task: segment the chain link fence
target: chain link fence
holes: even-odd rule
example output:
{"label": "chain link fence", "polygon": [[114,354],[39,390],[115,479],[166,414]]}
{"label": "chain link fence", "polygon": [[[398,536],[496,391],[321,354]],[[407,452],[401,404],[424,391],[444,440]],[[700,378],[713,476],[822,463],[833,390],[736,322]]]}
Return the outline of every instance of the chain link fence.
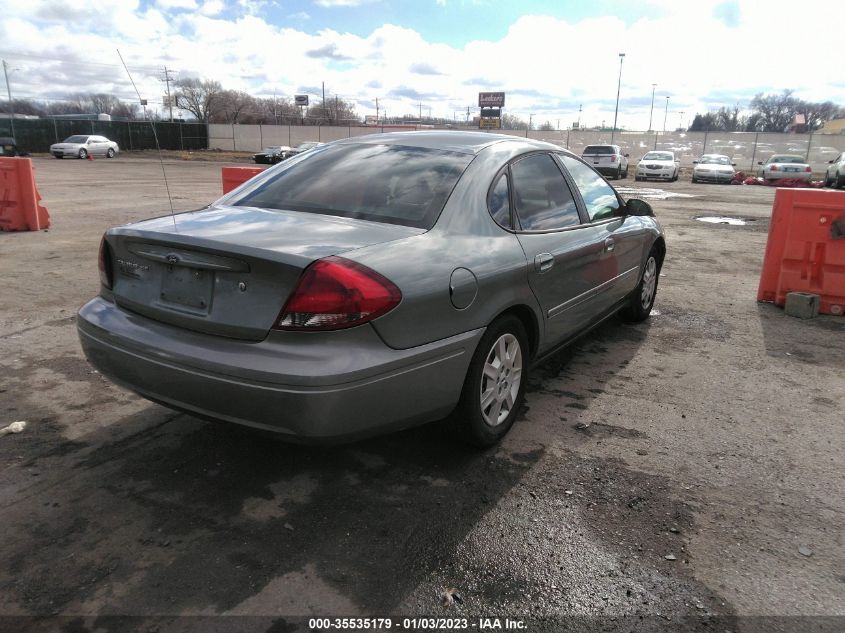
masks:
{"label": "chain link fence", "polygon": [[[737,169],[754,174],[758,168],[757,161],[764,161],[774,154],[796,154],[805,158],[817,173],[824,172],[829,161],[845,151],[845,135],[726,132],[615,132],[611,140],[611,131],[577,130],[563,130],[551,131],[501,130],[500,133],[547,141],[568,149],[580,155],[587,145],[612,143],[622,146],[632,166],[647,152],[653,150],[673,150],[680,159],[682,167],[691,167],[695,159],[706,153],[723,154],[729,156],[736,165]],[[418,129],[431,129],[431,126],[404,127],[380,126],[323,126],[210,124],[208,148],[235,151],[255,152],[272,145],[294,145],[306,141],[329,141],[355,136]],[[460,130],[478,130],[475,128],[450,128]]]}
{"label": "chain link fence", "polygon": [[[144,150],[157,149],[153,129],[154,124],[161,149],[174,150],[199,150],[208,148],[208,126],[203,123],[124,121],[106,121],[83,119],[53,118],[44,119],[14,119],[15,139],[20,150],[32,153],[39,152],[48,152],[51,144],[57,143],[72,135],[94,134],[104,136],[117,143],[122,150]],[[7,117],[0,117],[0,136],[11,136],[11,120]]]}

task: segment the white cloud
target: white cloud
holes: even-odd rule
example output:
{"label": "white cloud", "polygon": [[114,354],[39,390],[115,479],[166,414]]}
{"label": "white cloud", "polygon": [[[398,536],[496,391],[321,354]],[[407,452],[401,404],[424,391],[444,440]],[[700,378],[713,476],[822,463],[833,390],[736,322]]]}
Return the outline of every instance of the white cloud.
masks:
{"label": "white cloud", "polygon": [[337,7],[356,7],[374,2],[377,0],[315,0],[315,4],[326,8]]}
{"label": "white cloud", "polygon": [[[241,17],[223,19],[221,0],[204,0],[197,11],[167,12],[122,0],[71,3],[54,0],[34,0],[30,3],[11,3],[0,24],[0,40],[11,64],[25,69],[10,77],[14,91],[24,96],[53,96],[97,89],[131,96],[131,89],[114,50],[119,46],[145,97],[161,101],[162,85],[156,73],[166,64],[183,75],[218,79],[225,87],[263,95],[291,95],[325,81],[328,93],[370,104],[378,96],[380,107],[395,115],[418,111],[420,101],[436,115],[449,116],[476,103],[478,90],[506,90],[508,112],[567,125],[576,119],[583,103],[582,124],[612,121],[620,52],[624,52],[619,122],[627,128],[647,128],[652,84],[657,83],[654,119],[662,125],[666,94],[670,95],[669,127],[676,125],[683,111],[687,122],[694,113],[739,101],[745,103],[757,92],[778,92],[789,86],[800,98],[845,103],[845,83],[825,64],[812,62],[829,58],[830,42],[841,40],[840,27],[834,20],[815,20],[803,13],[790,15],[789,40],[801,54],[780,56],[776,65],[769,63],[775,33],[785,33],[777,10],[761,14],[753,0],[736,0],[726,13],[720,0],[702,0],[694,4],[662,0],[648,0],[660,9],[654,17],[628,24],[612,16],[572,22],[541,15],[523,15],[500,39],[472,41],[461,47],[429,42],[413,29],[385,23],[365,37],[326,29],[315,33],[273,24],[255,13],[270,6],[262,0],[240,0]],[[170,7],[195,0],[160,0]],[[332,5],[361,0],[319,0]]]}
{"label": "white cloud", "polygon": [[215,16],[223,12],[225,6],[222,0],[206,0],[200,8],[199,10],[202,15],[209,16]]}
{"label": "white cloud", "polygon": [[196,0],[156,0],[156,6],[166,11],[175,9],[188,10],[194,10],[198,8]]}

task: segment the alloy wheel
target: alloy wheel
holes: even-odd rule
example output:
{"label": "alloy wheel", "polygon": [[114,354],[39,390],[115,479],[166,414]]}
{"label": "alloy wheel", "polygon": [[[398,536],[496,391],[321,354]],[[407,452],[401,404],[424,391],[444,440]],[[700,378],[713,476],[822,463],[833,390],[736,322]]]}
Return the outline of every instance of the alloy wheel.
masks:
{"label": "alloy wheel", "polygon": [[487,425],[495,427],[503,423],[514,408],[520,388],[523,369],[522,351],[518,338],[507,331],[495,341],[485,360],[480,388],[480,405],[482,417]]}
{"label": "alloy wheel", "polygon": [[657,281],[657,267],[655,258],[650,256],[645,266],[642,279],[641,305],[644,310],[648,310],[653,302]]}

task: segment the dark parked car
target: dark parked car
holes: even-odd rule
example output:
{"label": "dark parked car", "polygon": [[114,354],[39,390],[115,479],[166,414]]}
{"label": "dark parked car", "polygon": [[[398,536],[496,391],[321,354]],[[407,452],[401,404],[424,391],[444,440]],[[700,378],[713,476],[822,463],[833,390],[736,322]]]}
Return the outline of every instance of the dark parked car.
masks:
{"label": "dark parked car", "polygon": [[479,445],[492,445],[510,429],[520,408],[530,367],[617,312],[630,321],[644,321],[652,309],[665,250],[663,232],[646,201],[624,200],[589,164],[558,146],[518,137],[481,133],[431,131],[362,136],[320,146],[262,173],[207,208],[113,228],[103,235],[99,257],[101,293],[79,311],[78,330],[85,355],[104,375],[154,401],[201,416],[247,425],[299,441],[339,440],[399,429],[452,415],[453,424],[466,438]]}
{"label": "dark parked car", "polygon": [[263,149],[261,152],[254,154],[253,159],[256,164],[274,164],[283,160],[283,153],[292,149],[287,146],[272,146]]}
{"label": "dark parked car", "polygon": [[20,151],[14,137],[0,137],[0,156],[7,157],[14,157],[18,156],[22,157],[29,156],[29,152]]}

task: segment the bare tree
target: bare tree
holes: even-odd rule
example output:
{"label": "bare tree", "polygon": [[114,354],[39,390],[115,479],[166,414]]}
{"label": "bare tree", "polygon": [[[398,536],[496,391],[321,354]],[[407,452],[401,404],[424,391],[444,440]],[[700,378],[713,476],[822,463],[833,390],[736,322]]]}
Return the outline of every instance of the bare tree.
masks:
{"label": "bare tree", "polygon": [[222,89],[220,82],[213,80],[203,80],[192,78],[186,78],[175,81],[175,101],[177,108],[189,111],[198,121],[209,122],[211,116],[215,114]]}
{"label": "bare tree", "polygon": [[792,96],[793,90],[785,90],[781,95],[766,95],[759,93],[753,98],[750,104],[752,111],[752,122],[755,128],[750,131],[771,132],[783,132],[792,122],[797,109],[798,101]]}

